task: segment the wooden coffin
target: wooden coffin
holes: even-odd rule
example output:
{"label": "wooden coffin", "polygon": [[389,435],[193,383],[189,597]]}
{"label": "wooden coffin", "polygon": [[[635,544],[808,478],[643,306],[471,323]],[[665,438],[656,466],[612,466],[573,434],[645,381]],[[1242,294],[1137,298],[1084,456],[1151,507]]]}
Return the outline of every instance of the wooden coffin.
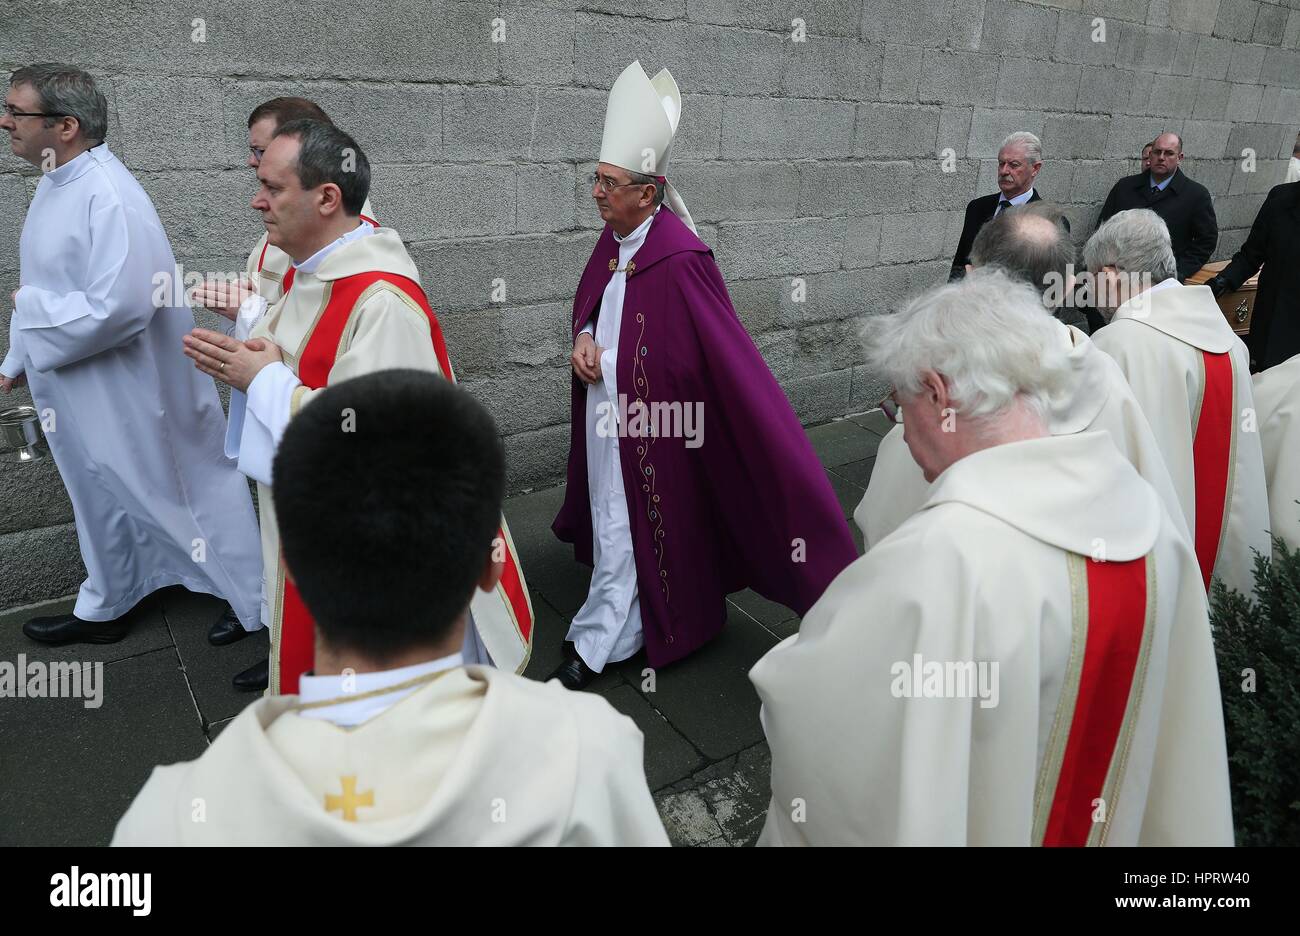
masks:
{"label": "wooden coffin", "polygon": [[[1218,299],[1218,303],[1228,322],[1236,334],[1245,335],[1249,333],[1257,294],[1258,273],[1245,282],[1238,290],[1225,294]],[[1186,280],[1187,285],[1203,285],[1228,266],[1228,260],[1209,263]]]}

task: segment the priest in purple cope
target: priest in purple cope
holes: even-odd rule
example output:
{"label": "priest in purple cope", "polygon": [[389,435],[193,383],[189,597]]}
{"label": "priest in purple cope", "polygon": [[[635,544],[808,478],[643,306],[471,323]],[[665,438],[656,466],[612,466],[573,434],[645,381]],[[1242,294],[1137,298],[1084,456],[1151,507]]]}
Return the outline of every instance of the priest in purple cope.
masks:
{"label": "priest in purple cope", "polygon": [[590,592],[567,634],[564,663],[551,675],[573,690],[585,687],[609,664],[629,658],[644,646],[649,665],[660,668],[693,652],[720,632],[726,620],[725,595],[748,587],[802,615],[858,553],[839,505],[802,427],[733,308],[711,250],[696,235],[689,214],[663,173],[680,113],[680,94],[667,69],[651,79],[633,62],[612,87],[592,194],[606,225],[582,276],[573,307],[572,427],[566,498],[552,528],[560,540],[574,544],[576,559],[594,566]]}

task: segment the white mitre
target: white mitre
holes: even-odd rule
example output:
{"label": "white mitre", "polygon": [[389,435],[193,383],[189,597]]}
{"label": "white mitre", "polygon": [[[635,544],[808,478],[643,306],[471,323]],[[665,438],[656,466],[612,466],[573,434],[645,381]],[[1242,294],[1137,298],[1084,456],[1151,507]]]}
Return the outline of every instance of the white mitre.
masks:
{"label": "white mitre", "polygon": [[[681,99],[677,84],[666,67],[649,79],[639,61],[634,61],[618,77],[609,94],[599,161],[634,172],[664,178],[681,111]],[[678,193],[665,179],[665,201],[673,212],[695,233],[695,226]]]}

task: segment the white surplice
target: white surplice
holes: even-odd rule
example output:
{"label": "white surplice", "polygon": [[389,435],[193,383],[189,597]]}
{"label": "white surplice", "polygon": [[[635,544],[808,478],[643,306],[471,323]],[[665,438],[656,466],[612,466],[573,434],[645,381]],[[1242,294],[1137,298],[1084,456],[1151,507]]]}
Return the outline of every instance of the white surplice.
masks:
{"label": "white surplice", "polygon": [[[1099,824],[1092,790],[1082,790],[1089,844],[1233,844],[1224,726],[1205,593],[1194,554],[1155,494],[1103,433],[1093,432],[1004,444],[966,456],[937,478],[922,509],[839,575],[801,622],[799,633],[778,644],[752,669],[772,758],[772,799],[760,844],[1039,845],[1058,789],[1065,741],[1073,732],[1081,661],[1089,630],[1089,576],[1086,559],[1103,539],[1111,563],[1147,559],[1148,615],[1131,685],[1124,684],[1125,712],[1104,785],[1096,795],[1106,806]],[[914,693],[899,666],[985,663],[990,692]]]}
{"label": "white surplice", "polygon": [[1231,354],[1235,407],[1227,511],[1212,575],[1249,598],[1254,592],[1254,555],[1271,553],[1267,491],[1246,346],[1231,330],[1208,286],[1184,286],[1170,278],[1121,305],[1110,323],[1093,335],[1094,344],[1117,361],[1148,419],[1174,483],[1189,531],[1196,529],[1196,485],[1192,447],[1205,387],[1203,352]]}
{"label": "white surplice", "polygon": [[152,591],[177,584],[229,600],[246,630],[260,627],[258,595],[261,569],[256,520],[246,482],[223,452],[224,418],[215,385],[182,354],[182,339],[196,324],[183,295],[170,245],[150,199],[129,172],[103,143],[42,176],[29,210],[20,240],[21,283],[11,320],[10,347],[0,371],[11,378],[25,371],[53,455],[72,502],[79,545],[87,573],[73,612],[84,620],[105,621],[119,617]]}
{"label": "white surplice", "polygon": [[303,696],[269,696],[244,709],[197,761],[157,767],[116,828],[112,845],[668,845],[668,840],[644,777],[642,732],[600,696],[570,692],[554,681],[544,684],[487,667],[461,667],[453,657],[399,670],[358,675],[352,692],[341,691],[341,677],[305,677]]}
{"label": "white surplice", "polygon": [[635,561],[619,449],[616,417],[623,417],[618,399],[617,356],[625,294],[627,265],[643,244],[654,218],[653,214],[626,237],[613,236],[619,246],[618,265],[604,291],[594,326],[590,323],[583,330],[593,334],[596,346],[605,349],[600,361],[602,379],[586,389],[586,452],[593,533],[593,571],[588,597],[574,617],[567,636],[591,670],[601,672],[608,663],[626,660],[644,645]]}
{"label": "white surplice", "polygon": [[[1048,428],[1053,435],[1066,435],[1086,431],[1107,431],[1122,455],[1155,490],[1169,510],[1176,526],[1191,540],[1182,513],[1182,507],[1155,436],[1122,371],[1111,357],[1101,352],[1081,330],[1054,320],[1061,348],[1067,353],[1069,379],[1050,401]],[[868,486],[853,516],[864,535],[865,549],[870,549],[895,530],[925,502],[930,488],[904,441],[902,425],[893,427],[879,443]]]}
{"label": "white surplice", "polygon": [[1300,483],[1300,354],[1255,375],[1253,379],[1254,399],[1263,454],[1272,534],[1283,538],[1290,550],[1300,549]]}

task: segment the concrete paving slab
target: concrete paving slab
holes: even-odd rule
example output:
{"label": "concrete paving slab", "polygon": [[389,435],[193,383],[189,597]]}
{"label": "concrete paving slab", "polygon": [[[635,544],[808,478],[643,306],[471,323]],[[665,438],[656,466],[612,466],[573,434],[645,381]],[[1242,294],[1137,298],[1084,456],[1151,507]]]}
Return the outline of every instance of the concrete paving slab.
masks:
{"label": "concrete paving slab", "polygon": [[807,430],[807,435],[824,467],[830,468],[866,457],[874,453],[874,448],[880,439],[862,425],[850,419],[843,419]]}
{"label": "concrete paving slab", "polygon": [[103,666],[103,699],[99,708],[87,709],[82,699],[6,699],[0,706],[0,790],[0,845],[107,845],[115,826],[156,765],[194,759],[208,747],[174,648],[166,648]]}
{"label": "concrete paving slab", "polygon": [[655,710],[645,696],[629,685],[623,684],[605,693],[605,698],[618,710],[632,719],[643,733],[645,740],[645,768],[648,786],[652,791],[659,790],[694,773],[706,764],[705,758]]}
{"label": "concrete paving slab", "polygon": [[665,715],[671,725],[688,739],[711,761],[726,757],[763,740],[763,733],[758,719],[759,699],[747,676],[754,663],[777,642],[776,637],[743,618],[737,608],[729,607],[728,623],[719,637],[689,657],[656,672],[655,692],[649,698],[651,705]]}
{"label": "concrete paving slab", "polygon": [[232,684],[233,676],[269,655],[269,631],[265,628],[251,634],[235,644],[217,647],[207,642],[208,631],[224,610],[224,602],[211,596],[195,594],[176,587],[161,593],[165,618],[170,629],[205,726],[232,717],[260,697],[260,693],[237,691]]}
{"label": "concrete paving slab", "polygon": [[22,624],[31,617],[69,613],[76,599],[61,601],[7,613],[0,621],[0,659],[15,661],[20,653],[28,660],[48,661],[113,662],[172,647],[173,642],[164,622],[160,600],[156,594],[147,597],[126,615],[131,625],[126,637],[113,644],[70,644],[57,647],[39,643],[28,638],[22,632]]}

